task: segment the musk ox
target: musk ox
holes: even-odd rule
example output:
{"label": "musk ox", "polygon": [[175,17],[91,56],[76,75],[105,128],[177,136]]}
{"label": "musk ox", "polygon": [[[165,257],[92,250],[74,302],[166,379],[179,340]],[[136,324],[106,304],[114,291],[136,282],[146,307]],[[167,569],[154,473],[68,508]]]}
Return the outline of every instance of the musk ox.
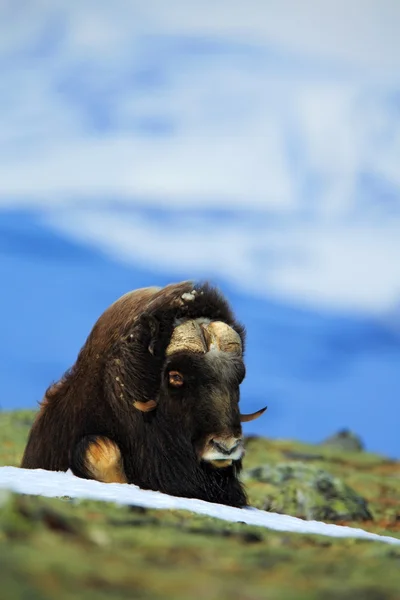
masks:
{"label": "musk ox", "polygon": [[30,432],[21,465],[25,468],[64,471],[71,470],[76,476],[107,482],[133,483],[144,489],[156,490],[176,496],[192,497],[239,507],[247,506],[246,494],[239,478],[244,451],[241,423],[259,417],[265,408],[251,415],[241,415],[239,408],[239,387],[245,376],[244,356],[245,328],[237,322],[229,305],[220,292],[207,283],[196,284],[186,281],[161,288],[143,288],[127,293],[107,308],[94,325],[74,364],[60,380],[47,389]]}

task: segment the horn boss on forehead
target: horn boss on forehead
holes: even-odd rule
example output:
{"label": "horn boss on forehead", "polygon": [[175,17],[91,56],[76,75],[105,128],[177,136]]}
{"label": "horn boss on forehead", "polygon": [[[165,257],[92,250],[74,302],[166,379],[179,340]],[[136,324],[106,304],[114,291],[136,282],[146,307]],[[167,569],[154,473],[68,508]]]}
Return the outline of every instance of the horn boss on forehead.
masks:
{"label": "horn boss on forehead", "polygon": [[197,320],[189,320],[175,326],[173,331],[169,345],[167,346],[166,353],[167,356],[180,351],[184,351],[196,353],[204,353],[208,350],[201,327]]}
{"label": "horn boss on forehead", "polygon": [[216,321],[208,322],[201,319],[189,320],[179,324],[174,328],[171,340],[165,353],[169,355],[179,351],[185,351],[197,353],[205,353],[213,349],[239,356],[242,356],[242,344],[240,336],[232,327],[221,321]]}

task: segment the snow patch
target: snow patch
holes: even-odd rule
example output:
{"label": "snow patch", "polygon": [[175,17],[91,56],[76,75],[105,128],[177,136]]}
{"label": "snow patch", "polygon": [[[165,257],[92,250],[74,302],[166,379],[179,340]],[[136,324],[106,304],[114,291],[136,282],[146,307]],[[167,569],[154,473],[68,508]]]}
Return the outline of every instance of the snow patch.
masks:
{"label": "snow patch", "polygon": [[194,300],[196,295],[196,291],[194,290],[190,293],[185,293],[181,295],[182,300],[187,301],[192,301]]}
{"label": "snow patch", "polygon": [[55,497],[68,496],[74,498],[83,498],[117,503],[123,505],[133,505],[157,509],[164,509],[185,510],[231,522],[238,522],[280,531],[308,534],[315,534],[333,537],[365,539],[400,545],[400,539],[376,534],[361,529],[315,521],[305,521],[295,517],[266,512],[253,508],[240,509],[189,498],[180,498],[152,491],[145,491],[134,485],[126,484],[107,484],[96,481],[82,479],[74,476],[71,472],[53,472],[40,469],[32,470],[6,466],[0,468],[0,489],[7,489],[22,494],[40,495],[47,497]]}

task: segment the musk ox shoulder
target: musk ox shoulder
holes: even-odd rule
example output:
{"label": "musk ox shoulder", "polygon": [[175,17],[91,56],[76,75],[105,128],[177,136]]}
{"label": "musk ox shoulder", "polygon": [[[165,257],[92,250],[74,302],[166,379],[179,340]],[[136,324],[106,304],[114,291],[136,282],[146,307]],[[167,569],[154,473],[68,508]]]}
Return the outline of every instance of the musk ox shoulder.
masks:
{"label": "musk ox shoulder", "polygon": [[77,476],[107,482],[133,483],[143,488],[235,506],[247,506],[246,493],[239,479],[243,454],[242,422],[257,418],[265,409],[251,415],[242,415],[239,409],[240,385],[245,376],[244,351],[245,333],[222,294],[207,283],[194,285],[190,280],[160,288],[141,288],[125,294],[104,311],[93,327],[74,364],[60,380],[47,389],[29,435],[21,465],[25,468],[65,471],[69,469]]}

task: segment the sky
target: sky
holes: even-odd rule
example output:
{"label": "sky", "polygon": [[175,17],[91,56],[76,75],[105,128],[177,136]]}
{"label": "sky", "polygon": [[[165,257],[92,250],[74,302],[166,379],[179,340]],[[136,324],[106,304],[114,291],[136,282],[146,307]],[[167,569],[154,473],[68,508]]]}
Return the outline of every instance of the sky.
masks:
{"label": "sky", "polygon": [[2,0],[0,10],[0,280],[8,293],[1,298],[3,347],[0,354],[1,407],[35,406],[47,385],[69,367],[96,318],[109,302],[131,288],[191,278],[210,278],[225,290],[249,330],[249,380],[244,390],[246,408],[268,400],[270,424],[262,432],[315,441],[344,425],[357,429],[371,449],[400,456],[395,413],[400,384],[397,365],[400,358],[400,128],[400,4],[395,0],[340,1],[321,4],[308,0],[261,1],[175,2],[90,1]]}
{"label": "sky", "polygon": [[[245,10],[241,2],[177,3],[175,11],[159,2],[76,3],[34,1],[2,3],[0,54],[2,73],[0,108],[0,207],[35,206],[44,210],[53,225],[63,227],[66,207],[68,232],[114,254],[141,261],[134,247],[118,240],[122,220],[103,204],[118,199],[130,207],[144,206],[178,211],[223,209],[249,213],[239,236],[233,223],[225,223],[221,236],[235,237],[237,250],[230,260],[215,269],[228,280],[266,295],[273,294],[309,305],[377,313],[399,310],[400,266],[390,258],[399,250],[399,204],[400,108],[399,99],[400,47],[395,24],[400,20],[400,7],[396,1],[337,2],[318,7],[315,2],[248,2]],[[170,233],[148,221],[132,218],[127,234],[136,239],[138,227],[152,243],[150,261],[161,264]],[[170,259],[180,268],[190,259],[181,250],[194,228],[179,220]],[[267,253],[279,255],[279,267],[266,274],[261,259]],[[103,224],[111,218],[110,234],[105,242]],[[82,206],[91,228],[80,222]],[[198,238],[190,246],[194,254],[202,244]],[[372,273],[377,285],[369,286]],[[251,217],[261,224],[255,229]]]}

